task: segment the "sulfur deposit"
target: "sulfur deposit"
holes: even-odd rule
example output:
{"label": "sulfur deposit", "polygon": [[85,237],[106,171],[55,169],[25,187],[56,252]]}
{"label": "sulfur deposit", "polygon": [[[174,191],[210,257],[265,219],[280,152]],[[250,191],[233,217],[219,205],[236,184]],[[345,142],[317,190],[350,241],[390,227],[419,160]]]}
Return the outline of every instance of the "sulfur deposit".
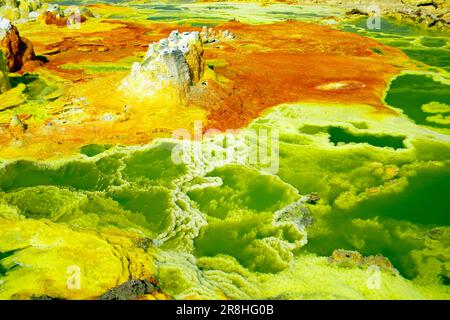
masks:
{"label": "sulfur deposit", "polygon": [[0,8],[0,15],[8,19],[13,21],[22,20],[33,20],[39,16],[39,12],[43,4],[41,0],[6,0],[5,5]]}
{"label": "sulfur deposit", "polygon": [[[69,18],[82,7],[50,4],[41,7],[39,21],[1,19],[0,93],[0,299],[359,299],[449,299],[450,223],[447,196],[450,183],[450,155],[449,36],[437,28],[421,28],[381,14],[381,30],[369,28],[368,22],[374,13],[362,4],[373,0],[336,1],[332,7],[288,4],[164,2],[88,4],[95,17],[71,29]],[[25,60],[26,52],[34,56],[24,37],[28,38],[45,66],[32,70],[35,60]],[[423,3],[417,10],[434,14],[434,6]]]}
{"label": "sulfur deposit", "polygon": [[6,62],[4,58],[3,54],[0,50],[0,94],[5,92],[6,91],[10,88],[10,84],[8,76],[8,71],[6,66]]}

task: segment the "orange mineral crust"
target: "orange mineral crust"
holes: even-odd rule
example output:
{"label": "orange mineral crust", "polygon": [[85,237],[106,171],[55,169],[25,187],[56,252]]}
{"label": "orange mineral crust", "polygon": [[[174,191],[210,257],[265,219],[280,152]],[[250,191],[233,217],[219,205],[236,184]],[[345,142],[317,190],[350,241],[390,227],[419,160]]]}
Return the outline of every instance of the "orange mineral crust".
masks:
{"label": "orange mineral crust", "polygon": [[[292,21],[267,25],[248,25],[237,22],[231,22],[215,27],[217,31],[228,30],[235,35],[235,39],[204,44],[204,62],[213,70],[208,77],[191,88],[185,103],[181,106],[176,98],[160,97],[145,99],[117,90],[122,80],[130,71],[131,63],[120,70],[108,69],[97,72],[86,72],[82,65],[108,63],[118,67],[125,59],[134,58],[138,62],[148,48],[148,44],[168,36],[171,30],[192,31],[201,29],[187,26],[180,27],[162,23],[139,24],[131,22],[104,20],[101,27],[105,30],[90,31],[90,29],[72,30],[50,26],[48,39],[58,40],[52,42],[38,33],[25,30],[26,35],[33,43],[37,53],[45,56],[48,62],[35,72],[55,76],[61,80],[60,90],[64,94],[49,104],[48,117],[45,121],[27,123],[28,114],[19,114],[26,124],[26,129],[12,127],[8,124],[2,124],[0,140],[0,157],[5,158],[25,157],[43,159],[73,154],[84,144],[101,143],[130,145],[147,143],[158,137],[169,137],[172,131],[179,128],[192,129],[193,121],[204,121],[204,129],[215,128],[220,130],[241,128],[259,116],[267,109],[283,103],[309,102],[371,105],[381,113],[392,112],[382,104],[383,92],[390,78],[411,63],[400,50],[382,45],[374,40],[322,26]],[[66,116],[67,112],[80,97],[85,102],[76,115]]]}
{"label": "orange mineral crust", "polygon": [[[400,67],[410,63],[408,57],[398,49],[385,46],[371,39],[317,25],[298,22],[284,22],[269,26],[261,25],[254,26],[231,23],[220,27],[236,34],[237,39],[233,42],[224,43],[205,50],[205,58],[210,59],[220,59],[227,62],[224,66],[216,67],[215,71],[230,81],[213,90],[206,91],[194,99],[195,103],[209,111],[209,125],[218,129],[237,128],[244,126],[266,109],[282,103],[295,102],[315,102],[347,104],[366,104],[371,105],[384,112],[390,112],[382,103],[383,92],[390,78],[399,72]],[[373,52],[375,48],[379,50],[380,54]]]}
{"label": "orange mineral crust", "polygon": [[81,80],[88,80],[94,78],[94,76],[84,74],[82,68],[78,69],[65,69],[60,67],[65,64],[88,62],[115,62],[121,59],[132,56],[137,53],[146,51],[150,42],[160,40],[164,35],[150,37],[145,33],[151,30],[138,24],[129,23],[121,21],[107,21],[107,24],[112,25],[112,30],[107,31],[91,32],[79,34],[75,33],[63,38],[59,42],[47,43],[38,42],[37,48],[41,49],[46,55],[49,61],[45,66],[58,75],[71,80],[75,82]]}

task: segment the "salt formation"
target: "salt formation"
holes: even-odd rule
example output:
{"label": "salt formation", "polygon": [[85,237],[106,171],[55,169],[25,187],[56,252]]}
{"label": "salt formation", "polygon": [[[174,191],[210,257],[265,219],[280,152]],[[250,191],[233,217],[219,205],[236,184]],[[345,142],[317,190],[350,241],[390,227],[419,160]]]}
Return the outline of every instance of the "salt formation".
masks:
{"label": "salt formation", "polygon": [[[4,58],[3,54],[0,50],[0,95],[9,89],[10,89],[10,84],[8,76],[8,72],[5,59]],[[1,31],[1,27],[0,25],[0,29]]]}
{"label": "salt formation", "polygon": [[221,30],[217,32],[212,28],[208,28],[207,26],[203,26],[200,35],[204,43],[208,43],[217,42],[223,40],[233,40],[235,39],[235,35],[231,32],[228,30]]}
{"label": "salt formation", "polygon": [[4,38],[6,36],[7,32],[11,30],[12,28],[12,26],[9,20],[5,19],[1,17],[0,18],[0,40]]}
{"label": "salt formation", "polygon": [[184,95],[190,90],[188,89],[202,78],[204,71],[204,64],[202,59],[203,51],[202,41],[198,32],[184,32],[180,34],[178,31],[172,31],[168,38],[163,39],[156,43],[150,44],[149,48],[142,62],[133,64],[130,75],[125,78],[119,88],[120,90],[143,96],[150,96],[166,88],[174,88],[179,91],[180,95]]}

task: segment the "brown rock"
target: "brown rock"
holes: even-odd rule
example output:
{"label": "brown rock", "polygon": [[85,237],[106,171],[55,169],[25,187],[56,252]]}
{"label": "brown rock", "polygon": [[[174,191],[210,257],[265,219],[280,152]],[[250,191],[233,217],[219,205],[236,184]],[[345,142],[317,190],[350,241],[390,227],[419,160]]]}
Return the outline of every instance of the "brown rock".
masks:
{"label": "brown rock", "polygon": [[48,11],[45,15],[44,18],[45,23],[49,25],[56,25],[61,27],[69,25],[72,23],[76,22],[81,23],[85,22],[87,20],[86,16],[82,15],[78,16],[73,13],[67,17],[60,14]]}
{"label": "brown rock", "polygon": [[126,282],[116,287],[109,290],[104,294],[100,296],[97,300],[134,300],[144,295],[151,294],[158,291],[158,287],[149,280],[138,280],[134,279]]}
{"label": "brown rock", "polygon": [[66,26],[67,24],[67,18],[49,11],[45,13],[44,19],[46,24],[49,25]]}
{"label": "brown rock", "polygon": [[335,249],[332,254],[333,255],[329,258],[329,262],[338,266],[343,267],[350,267],[361,266],[363,263],[363,257],[359,252],[355,251],[340,249]]}
{"label": "brown rock", "polygon": [[7,32],[5,36],[1,42],[1,47],[4,52],[8,68],[10,72],[14,72],[21,71],[25,65],[30,66],[36,66],[42,63],[36,58],[32,44],[29,40],[25,38],[20,36],[18,29],[13,25],[12,28]]}

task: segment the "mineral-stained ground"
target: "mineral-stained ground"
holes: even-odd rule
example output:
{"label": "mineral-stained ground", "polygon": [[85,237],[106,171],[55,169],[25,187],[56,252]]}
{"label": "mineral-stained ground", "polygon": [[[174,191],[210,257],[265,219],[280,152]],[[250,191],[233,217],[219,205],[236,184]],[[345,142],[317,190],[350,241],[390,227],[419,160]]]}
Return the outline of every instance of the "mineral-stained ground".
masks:
{"label": "mineral-stained ground", "polygon": [[[90,1],[0,0],[0,299],[450,299],[450,28],[449,4],[445,1],[404,1],[375,10],[363,1],[220,2]],[[270,163],[261,158],[260,141],[273,142],[268,136],[276,132],[276,142],[270,145]],[[178,162],[174,155],[182,151],[189,156]],[[181,141],[179,133],[195,138]],[[256,154],[255,161],[248,161],[248,154]]]}

